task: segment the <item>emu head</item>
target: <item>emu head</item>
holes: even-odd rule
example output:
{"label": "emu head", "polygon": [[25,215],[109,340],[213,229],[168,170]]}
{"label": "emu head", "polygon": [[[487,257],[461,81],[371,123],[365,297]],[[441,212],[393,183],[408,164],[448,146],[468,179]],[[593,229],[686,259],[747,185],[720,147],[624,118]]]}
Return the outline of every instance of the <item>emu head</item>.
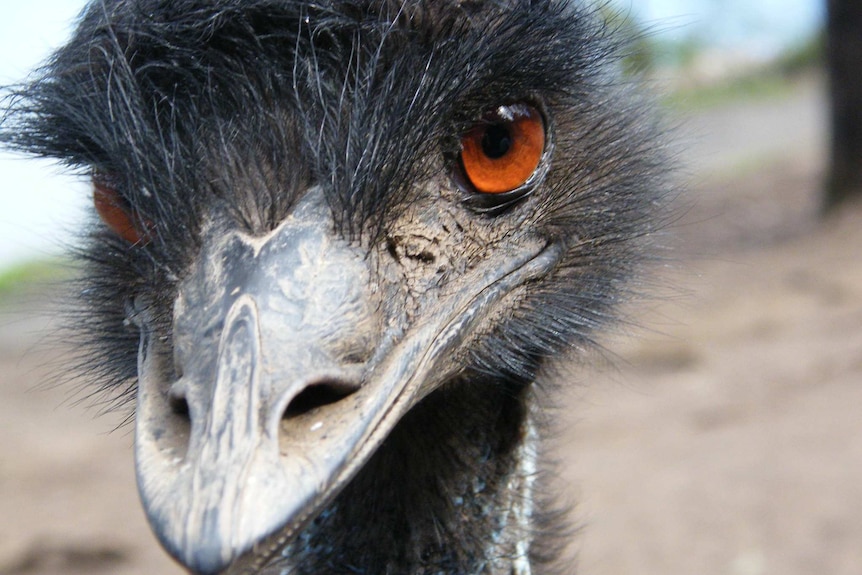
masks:
{"label": "emu head", "polygon": [[135,451],[140,492],[150,523],[168,551],[196,573],[257,568],[293,537],[347,485],[409,411],[438,390],[477,378],[511,394],[530,385],[545,357],[588,344],[594,327],[606,322],[639,260],[663,174],[653,126],[623,87],[607,28],[590,13],[569,1],[496,1],[100,0],[87,9],[71,42],[54,56],[38,80],[13,95],[3,137],[11,146],[60,159],[93,178],[96,216],[85,249],[84,309],[74,327],[83,334],[85,367],[101,386],[135,401]]}

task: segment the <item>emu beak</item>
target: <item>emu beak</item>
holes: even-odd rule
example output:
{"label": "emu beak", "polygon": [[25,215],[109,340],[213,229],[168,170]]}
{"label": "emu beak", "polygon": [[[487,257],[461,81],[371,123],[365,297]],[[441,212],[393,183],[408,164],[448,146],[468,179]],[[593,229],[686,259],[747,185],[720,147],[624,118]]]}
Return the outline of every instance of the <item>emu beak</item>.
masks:
{"label": "emu beak", "polygon": [[406,311],[382,280],[372,281],[373,264],[367,253],[335,237],[330,214],[315,187],[278,228],[262,239],[237,233],[206,232],[201,256],[181,285],[174,306],[172,343],[154,336],[146,305],[141,305],[135,320],[141,328],[136,445],[136,463],[140,494],[153,529],[168,551],[195,574],[256,573],[353,477],[405,412],[460,369],[451,359],[497,301],[517,287],[548,272],[560,258],[560,248],[534,245],[507,252],[505,268],[494,262],[470,272],[463,283],[470,291],[454,289],[439,297],[431,313],[408,323]]}

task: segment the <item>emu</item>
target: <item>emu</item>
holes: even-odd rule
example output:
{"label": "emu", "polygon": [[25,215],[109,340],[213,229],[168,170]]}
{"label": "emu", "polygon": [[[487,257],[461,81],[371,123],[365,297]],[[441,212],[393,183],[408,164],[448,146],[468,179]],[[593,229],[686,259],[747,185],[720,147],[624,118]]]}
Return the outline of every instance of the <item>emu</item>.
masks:
{"label": "emu", "polygon": [[81,250],[82,281],[69,323],[81,351],[79,370],[134,414],[136,467],[141,498],[153,530],[168,553],[194,574],[539,574],[553,570],[557,516],[539,484],[542,407],[536,381],[549,358],[589,348],[597,329],[614,321],[617,302],[629,296],[650,252],[666,182],[661,134],[650,108],[620,71],[621,43],[593,8],[562,0],[95,0],[82,15],[74,36],[29,83],[7,94],[1,137],[7,147],[58,159],[93,181],[94,213]]}

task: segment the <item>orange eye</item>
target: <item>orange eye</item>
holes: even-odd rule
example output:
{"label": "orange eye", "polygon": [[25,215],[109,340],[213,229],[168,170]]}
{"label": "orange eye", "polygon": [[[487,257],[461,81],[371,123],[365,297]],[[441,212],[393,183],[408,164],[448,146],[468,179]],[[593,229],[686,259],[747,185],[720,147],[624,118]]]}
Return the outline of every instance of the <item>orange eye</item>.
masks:
{"label": "orange eye", "polygon": [[140,244],[149,241],[148,232],[152,225],[144,223],[143,227],[145,232],[143,235],[133,216],[129,213],[129,207],[116,190],[112,186],[108,177],[95,176],[93,180],[94,189],[93,194],[94,206],[101,219],[111,230],[130,244]]}
{"label": "orange eye", "polygon": [[541,114],[534,107],[524,104],[517,104],[499,107],[466,133],[461,140],[461,163],[465,175],[477,191],[490,194],[498,194],[511,191],[525,184],[539,165],[545,146],[545,128]]}

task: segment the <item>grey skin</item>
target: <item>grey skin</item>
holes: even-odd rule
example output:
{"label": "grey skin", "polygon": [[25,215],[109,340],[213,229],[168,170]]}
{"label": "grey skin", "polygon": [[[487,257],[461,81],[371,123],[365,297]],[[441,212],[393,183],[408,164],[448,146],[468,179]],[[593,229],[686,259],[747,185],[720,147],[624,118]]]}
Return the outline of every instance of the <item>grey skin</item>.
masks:
{"label": "grey skin", "polygon": [[561,247],[527,239],[502,241],[508,256],[503,264],[493,258],[467,272],[457,284],[428,299],[420,323],[393,302],[393,294],[376,290],[370,276],[379,273],[379,261],[334,235],[329,212],[318,189],[310,189],[287,219],[266,237],[251,237],[235,231],[225,235],[213,225],[205,235],[201,258],[181,286],[174,308],[174,363],[180,375],[171,385],[166,377],[171,359],[159,339],[148,336],[147,302],[140,302],[132,320],[141,328],[136,436],[136,458],[139,487],[149,519],[164,546],[187,566],[199,573],[220,573],[230,564],[232,573],[254,573],[350,481],[405,413],[457,372],[456,358],[484,320],[520,287],[549,273],[561,256]]}

